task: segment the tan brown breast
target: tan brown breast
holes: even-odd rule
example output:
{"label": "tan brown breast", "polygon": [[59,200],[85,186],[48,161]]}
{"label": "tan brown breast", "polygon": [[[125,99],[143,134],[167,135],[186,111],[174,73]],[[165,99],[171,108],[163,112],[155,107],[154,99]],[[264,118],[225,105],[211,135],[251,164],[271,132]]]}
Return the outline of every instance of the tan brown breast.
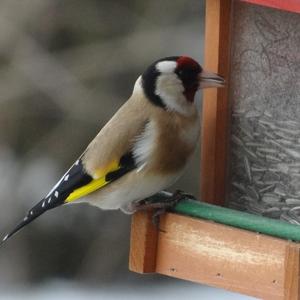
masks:
{"label": "tan brown breast", "polygon": [[155,146],[153,153],[152,169],[164,174],[167,173],[171,173],[179,171],[183,168],[193,153],[195,149],[199,135],[199,123],[198,112],[195,110],[192,115],[187,117],[174,112],[161,111],[153,116],[153,120],[156,122],[158,131]]}
{"label": "tan brown breast", "polygon": [[150,102],[141,93],[131,97],[119,110],[103,128],[88,147],[83,160],[86,170],[92,175],[100,171],[104,171],[110,166],[113,161],[118,161],[127,151],[132,151],[140,138],[142,139],[148,124],[154,124],[154,137],[145,143],[142,150],[146,152],[147,169],[151,172],[158,172],[162,174],[166,174],[176,172],[182,169],[193,152],[198,138],[199,132],[198,115],[196,108],[189,117],[181,115],[175,112],[170,112],[154,105]]}

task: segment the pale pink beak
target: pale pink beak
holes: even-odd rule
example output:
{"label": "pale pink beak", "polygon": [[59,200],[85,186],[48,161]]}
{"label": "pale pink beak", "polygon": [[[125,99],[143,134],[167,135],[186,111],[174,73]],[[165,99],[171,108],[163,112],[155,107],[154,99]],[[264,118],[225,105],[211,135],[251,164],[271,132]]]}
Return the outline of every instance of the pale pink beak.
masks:
{"label": "pale pink beak", "polygon": [[225,83],[225,82],[224,78],[212,72],[207,72],[209,71],[202,70],[198,77],[199,81],[199,89],[210,88],[216,87],[216,88],[220,87],[224,87]]}

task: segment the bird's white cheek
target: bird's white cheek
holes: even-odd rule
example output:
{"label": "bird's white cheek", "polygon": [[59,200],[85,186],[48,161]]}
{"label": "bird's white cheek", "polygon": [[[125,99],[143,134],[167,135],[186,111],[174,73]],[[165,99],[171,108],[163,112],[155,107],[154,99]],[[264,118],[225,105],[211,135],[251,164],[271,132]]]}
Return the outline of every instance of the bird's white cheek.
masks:
{"label": "bird's white cheek", "polygon": [[168,102],[165,104],[170,104],[174,102],[174,99],[182,97],[183,99],[184,95],[183,97],[184,88],[181,82],[178,78],[176,74],[162,74],[157,77],[156,85],[155,94],[159,96],[165,101]]}
{"label": "bird's white cheek", "polygon": [[166,106],[168,110],[177,112],[185,115],[189,115],[193,110],[193,104],[188,103],[184,95],[183,96],[184,88],[180,80],[176,74],[162,74],[157,78],[156,85],[155,94],[159,96],[162,100]]}

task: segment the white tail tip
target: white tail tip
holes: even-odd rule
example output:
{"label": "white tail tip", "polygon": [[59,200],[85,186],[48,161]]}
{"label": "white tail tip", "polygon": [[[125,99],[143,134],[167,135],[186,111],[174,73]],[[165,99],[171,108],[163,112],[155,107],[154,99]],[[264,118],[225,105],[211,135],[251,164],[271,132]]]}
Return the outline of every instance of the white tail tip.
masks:
{"label": "white tail tip", "polygon": [[4,242],[8,239],[9,235],[8,233],[6,236],[5,234],[5,236],[2,240],[2,242]]}

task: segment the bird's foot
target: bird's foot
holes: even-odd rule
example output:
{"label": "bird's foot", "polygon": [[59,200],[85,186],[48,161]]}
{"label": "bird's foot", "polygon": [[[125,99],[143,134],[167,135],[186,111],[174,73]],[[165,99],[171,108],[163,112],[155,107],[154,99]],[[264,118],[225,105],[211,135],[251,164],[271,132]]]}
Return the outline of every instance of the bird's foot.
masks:
{"label": "bird's foot", "polygon": [[185,192],[181,190],[176,190],[172,197],[175,197],[177,200],[176,204],[177,203],[182,200],[188,199],[197,200],[197,198],[191,194]]}
{"label": "bird's foot", "polygon": [[152,216],[152,221],[155,226],[161,231],[164,231],[160,229],[159,228],[159,222],[160,216],[164,214],[171,209],[174,208],[179,201],[189,198],[190,199],[196,199],[194,196],[184,192],[180,190],[176,190],[174,194],[167,198],[166,197],[164,201],[155,201],[155,196],[150,197],[131,204],[133,209],[136,211],[140,211],[144,210],[153,209],[154,211],[153,215]]}

